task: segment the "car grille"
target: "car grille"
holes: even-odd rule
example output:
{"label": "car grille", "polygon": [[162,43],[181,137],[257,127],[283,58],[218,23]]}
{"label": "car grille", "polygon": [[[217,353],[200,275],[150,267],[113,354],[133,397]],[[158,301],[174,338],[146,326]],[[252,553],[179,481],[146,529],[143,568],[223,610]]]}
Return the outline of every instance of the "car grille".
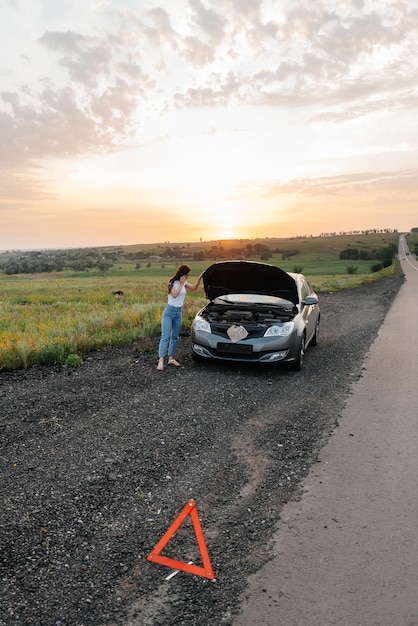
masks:
{"label": "car grille", "polygon": [[[258,327],[260,326],[254,326],[244,325],[244,327],[248,333],[247,339],[252,338],[263,337],[266,330],[266,326]],[[227,332],[231,325],[225,325],[211,323],[211,327],[212,333],[225,337],[229,339]]]}

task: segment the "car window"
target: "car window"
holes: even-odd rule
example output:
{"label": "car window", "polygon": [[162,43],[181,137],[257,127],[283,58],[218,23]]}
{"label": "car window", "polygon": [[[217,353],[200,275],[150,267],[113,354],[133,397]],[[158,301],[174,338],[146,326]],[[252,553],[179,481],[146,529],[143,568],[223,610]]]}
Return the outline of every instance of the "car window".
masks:
{"label": "car window", "polygon": [[306,280],[307,279],[302,279],[301,282],[301,292],[302,300],[303,300],[310,295],[311,295],[312,291],[312,290],[309,284]]}

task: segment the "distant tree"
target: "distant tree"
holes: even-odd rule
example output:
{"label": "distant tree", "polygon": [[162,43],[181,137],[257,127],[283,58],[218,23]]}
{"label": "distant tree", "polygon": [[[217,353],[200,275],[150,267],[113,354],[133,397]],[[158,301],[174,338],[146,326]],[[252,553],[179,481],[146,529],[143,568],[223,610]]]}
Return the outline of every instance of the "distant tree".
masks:
{"label": "distant tree", "polygon": [[267,245],[259,243],[258,243],[254,245],[254,249],[258,255],[264,254],[269,255],[271,256],[271,252],[269,247]]}
{"label": "distant tree", "polygon": [[167,248],[167,249],[163,251],[160,255],[161,257],[168,258],[174,258],[176,257],[178,253],[177,253],[172,249],[174,248]]}
{"label": "distant tree", "polygon": [[359,258],[359,253],[358,249],[354,248],[348,248],[346,249],[341,251],[339,256],[340,260],[358,260]]}
{"label": "distant tree", "polygon": [[395,244],[391,244],[389,245],[381,248],[376,251],[375,259],[383,261],[388,260],[392,261],[392,259],[397,250],[397,246]]}
{"label": "distant tree", "polygon": [[4,267],[4,273],[8,275],[12,275],[20,273],[20,267],[19,263],[15,260],[12,259],[7,262]]}
{"label": "distant tree", "polygon": [[109,259],[101,258],[96,262],[96,266],[102,274],[103,275],[111,268],[113,264]]}
{"label": "distant tree", "polygon": [[290,250],[276,248],[275,252],[277,253],[281,253],[282,255],[282,259],[284,260],[291,259],[292,256],[300,255],[300,251],[296,249],[288,249]]}
{"label": "distant tree", "polygon": [[114,262],[117,262],[118,258],[118,256],[115,252],[111,252],[111,251],[109,252],[104,252],[103,255],[104,258],[110,260]]}

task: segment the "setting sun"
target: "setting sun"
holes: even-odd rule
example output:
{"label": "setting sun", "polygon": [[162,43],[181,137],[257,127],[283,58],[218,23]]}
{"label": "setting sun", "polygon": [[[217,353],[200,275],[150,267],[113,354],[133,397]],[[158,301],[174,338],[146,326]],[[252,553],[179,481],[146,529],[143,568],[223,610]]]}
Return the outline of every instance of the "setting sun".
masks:
{"label": "setting sun", "polygon": [[221,230],[220,233],[220,239],[234,239],[238,238],[238,237],[235,231],[226,229],[227,230]]}
{"label": "setting sun", "polygon": [[239,223],[233,212],[229,212],[229,214],[222,216],[218,217],[218,219],[220,230],[220,238],[225,239],[231,239],[238,238]]}

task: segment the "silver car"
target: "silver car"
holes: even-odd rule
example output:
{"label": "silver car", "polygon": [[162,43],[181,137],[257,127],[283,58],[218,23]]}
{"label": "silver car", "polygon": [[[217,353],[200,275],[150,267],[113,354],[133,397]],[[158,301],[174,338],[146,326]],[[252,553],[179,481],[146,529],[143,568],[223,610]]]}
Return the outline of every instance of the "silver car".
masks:
{"label": "silver car", "polygon": [[234,362],[287,364],[297,370],[301,370],[307,345],[318,345],[320,314],[318,298],[303,274],[290,273],[270,264],[248,261],[229,261],[212,264],[203,274],[205,294],[209,302],[196,316],[192,324],[191,335],[192,356],[197,360],[211,359]]}

